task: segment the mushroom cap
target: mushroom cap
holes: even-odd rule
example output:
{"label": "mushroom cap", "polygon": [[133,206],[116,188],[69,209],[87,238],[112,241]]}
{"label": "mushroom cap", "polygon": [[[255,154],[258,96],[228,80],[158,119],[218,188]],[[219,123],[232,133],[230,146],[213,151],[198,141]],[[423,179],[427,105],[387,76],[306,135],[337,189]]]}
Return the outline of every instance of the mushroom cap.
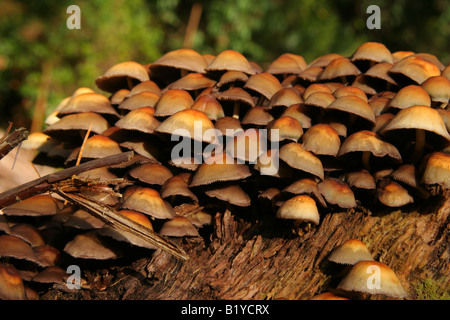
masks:
{"label": "mushroom cap", "polygon": [[237,163],[236,160],[226,153],[220,153],[212,156],[206,159],[204,163],[200,164],[191,180],[190,186],[192,187],[206,185],[216,182],[233,181],[244,179],[252,175],[248,166],[244,164]]}
{"label": "mushroom cap", "polygon": [[113,116],[119,117],[119,115],[114,108],[113,108],[109,99],[102,95],[94,92],[81,94],[71,98],[65,105],[58,113],[58,116],[70,114],[75,113],[92,112],[100,114],[115,115]]}
{"label": "mushroom cap", "polygon": [[191,49],[187,48],[183,48],[168,52],[159,58],[150,65],[150,71],[158,67],[169,67],[177,69],[181,69],[190,71],[198,73],[204,73],[205,69],[208,65],[206,60],[202,55]]}
{"label": "mushroom cap", "polygon": [[414,52],[410,51],[397,51],[392,53],[393,63],[395,63],[407,57],[415,54]]}
{"label": "mushroom cap", "polygon": [[[444,122],[438,111],[432,108],[425,106],[412,106],[406,109],[400,110],[397,114],[389,123],[384,129],[381,133],[385,133],[393,130],[406,129],[422,129],[427,131],[432,132],[442,137],[448,141],[450,141],[450,136],[447,130]],[[423,121],[423,119],[427,119],[427,121]]]}
{"label": "mushroom cap", "polygon": [[162,185],[169,179],[173,177],[172,172],[162,164],[154,163],[145,163],[131,169],[128,173],[130,176],[142,182],[153,185]]}
{"label": "mushroom cap", "polygon": [[[105,136],[98,134],[96,134],[86,140],[82,154],[82,159],[96,159],[118,154],[122,153],[120,146],[117,142]],[[81,147],[73,150],[73,151],[66,161],[76,160],[81,150]]]}
{"label": "mushroom cap", "polygon": [[26,300],[27,298],[23,281],[21,276],[18,270],[12,265],[4,263],[0,263],[0,299],[5,300]]}
{"label": "mushroom cap", "polygon": [[365,101],[368,102],[368,99],[366,94],[360,89],[359,88],[348,85],[349,86],[345,86],[338,88],[334,91],[333,92],[333,96],[337,99],[341,97],[350,96],[356,96]]}
{"label": "mushroom cap", "polygon": [[216,81],[207,77],[207,76],[201,73],[190,73],[167,86],[168,89],[177,89],[189,91],[198,90],[207,88],[212,87],[216,84]]}
{"label": "mushroom cap", "polygon": [[314,92],[308,95],[308,96],[304,102],[305,106],[312,106],[319,107],[324,109],[333,102],[336,98],[331,93],[318,91],[319,92]]}
{"label": "mushroom cap", "polygon": [[[192,109],[185,109],[177,112],[162,122],[156,131],[164,133],[186,137],[191,139],[208,143],[215,143],[217,136],[216,131],[213,123],[204,112]],[[204,133],[209,132],[214,132],[213,136]]]}
{"label": "mushroom cap", "polygon": [[127,79],[128,78],[134,79],[140,82],[147,81],[149,80],[149,75],[146,68],[142,65],[136,62],[132,61],[126,61],[112,66],[101,76],[96,79],[96,85],[102,90],[113,93],[122,88],[128,88]]}
{"label": "mushroom cap", "polygon": [[59,263],[61,256],[60,251],[54,247],[49,245],[42,245],[40,246],[36,246],[32,248],[34,253],[36,257],[40,262],[41,267],[42,266],[53,266]]}
{"label": "mushroom cap", "polygon": [[338,58],[343,58],[343,56],[339,54],[335,53],[330,53],[318,57],[308,64],[308,68],[311,67],[325,67],[332,61]]}
{"label": "mushroom cap", "polygon": [[344,297],[338,296],[331,292],[323,292],[311,298],[310,300],[349,300],[349,299]]}
{"label": "mushroom cap", "polygon": [[356,200],[353,192],[347,183],[343,181],[334,178],[329,177],[318,183],[317,187],[320,192],[326,200],[330,204],[336,205],[342,208],[351,208],[356,207]]}
{"label": "mushroom cap", "polygon": [[210,188],[204,193],[210,197],[215,198],[240,207],[247,207],[251,205],[251,199],[248,195],[239,185],[235,184],[227,184],[227,185]]}
{"label": "mushroom cap", "polygon": [[319,123],[310,127],[304,134],[302,140],[302,147],[306,150],[311,152],[317,155],[327,155],[336,156],[339,151],[341,143],[339,135],[335,129],[328,124],[323,123]]}
{"label": "mushroom cap", "polygon": [[238,52],[234,50],[224,50],[216,56],[214,60],[206,67],[206,71],[238,71],[242,72],[246,74],[252,75],[256,73],[255,70],[245,56]]}
{"label": "mushroom cap", "polygon": [[160,219],[170,219],[174,217],[175,213],[172,207],[162,199],[159,193],[155,190],[150,188],[143,187],[139,187],[131,191],[131,194],[128,195],[124,201],[121,207],[123,209],[128,209],[133,210],[144,213],[155,218]]}
{"label": "mushroom cap", "polygon": [[238,132],[243,130],[241,123],[239,119],[232,117],[226,116],[220,118],[215,121],[215,128],[220,131],[223,136],[233,136]]}
{"label": "mushroom cap", "polygon": [[252,90],[260,94],[269,100],[273,97],[272,96],[280,90],[283,89],[278,79],[270,73],[264,72],[265,73],[260,73],[250,76],[243,88]]}
{"label": "mushroom cap", "polygon": [[449,102],[450,96],[450,80],[442,76],[431,76],[420,85],[427,91],[430,96],[432,101],[441,103],[446,104]]}
{"label": "mushroom cap", "polygon": [[17,259],[25,260],[33,262],[41,266],[41,261],[37,258],[30,244],[24,240],[16,236],[12,235],[4,234],[6,235],[0,235],[0,257],[9,257]]}
{"label": "mushroom cap", "polygon": [[426,164],[425,169],[422,176],[422,182],[429,185],[438,184],[445,188],[450,189],[450,155],[445,153],[439,152],[433,152],[428,158]]}
{"label": "mushroom cap", "polygon": [[353,265],[360,261],[367,261],[374,260],[366,245],[360,240],[356,239],[349,239],[339,246],[332,251],[328,259],[333,262],[343,264]]}
{"label": "mushroom cap", "polygon": [[400,207],[414,202],[413,197],[409,194],[407,190],[398,183],[389,179],[383,179],[377,183],[377,192],[378,200],[383,204],[389,207]]}
{"label": "mushroom cap", "polygon": [[215,94],[217,99],[220,101],[227,101],[238,102],[246,104],[248,106],[253,107],[255,106],[255,102],[251,95],[245,90],[240,87],[232,87],[222,92],[218,92]]}
{"label": "mushroom cap", "polygon": [[134,86],[131,90],[127,90],[128,92],[125,97],[128,98],[132,96],[140,93],[145,92],[153,93],[158,96],[161,96],[162,92],[158,85],[153,81],[151,80],[147,80],[149,81],[144,81]]}
{"label": "mushroom cap", "polygon": [[[359,261],[354,265],[346,276],[342,279],[337,288],[347,291],[354,291],[372,294],[381,294],[396,298],[403,298],[407,295],[394,271],[384,264],[376,261]],[[371,286],[368,285],[371,279],[370,277],[378,270],[380,273],[380,284],[379,288],[374,284]]]}
{"label": "mushroom cap", "polygon": [[133,210],[128,210],[124,209],[119,211],[120,214],[138,223],[151,230],[153,230],[153,226],[148,216],[140,212]]}
{"label": "mushroom cap", "polygon": [[361,72],[348,58],[342,57],[341,58],[337,58],[333,60],[327,65],[323,71],[319,76],[319,80],[330,80],[344,76],[355,76],[361,73]]}
{"label": "mushroom cap", "polygon": [[307,82],[315,82],[319,77],[323,71],[323,68],[316,66],[310,66],[297,75],[298,78],[303,80]]}
{"label": "mushroom cap", "polygon": [[389,156],[389,157],[398,161],[402,159],[401,155],[395,146],[391,144],[380,139],[375,132],[370,131],[366,130],[362,130],[355,133],[346,138],[346,139],[342,144],[339,150],[338,157],[351,152],[371,152],[374,156],[379,157]]}
{"label": "mushroom cap", "polygon": [[405,109],[415,105],[431,106],[431,100],[429,95],[425,89],[420,86],[416,85],[409,85],[400,89],[394,97],[390,102],[389,106],[398,109]]}
{"label": "mushroom cap", "polygon": [[126,98],[118,105],[118,109],[123,110],[129,110],[127,111],[138,109],[144,107],[149,107],[154,108],[160,99],[160,95],[152,92],[144,91],[143,92],[137,93]]}
{"label": "mushroom cap", "polygon": [[332,94],[333,92],[331,88],[325,84],[321,83],[312,83],[307,87],[303,93],[303,99],[308,99],[309,95],[310,95],[317,92],[323,92],[327,93]]}
{"label": "mushroom cap", "polygon": [[188,184],[182,177],[178,176],[174,176],[167,180],[161,188],[160,194],[163,199],[173,196],[179,195],[182,196],[187,197],[191,199],[196,202],[198,202],[198,199],[196,195],[189,189],[189,185]]}
{"label": "mushroom cap", "polygon": [[38,194],[3,208],[0,210],[0,214],[4,214],[8,216],[41,216],[54,215],[59,212],[62,206],[58,200],[54,199],[50,195],[46,194]]}
{"label": "mushroom cap", "polygon": [[294,54],[288,53],[284,53],[270,63],[266,70],[267,73],[276,74],[274,75],[281,74],[298,74],[304,70],[307,66],[306,62],[303,57]]}
{"label": "mushroom cap", "polygon": [[77,130],[75,131],[83,130],[87,131],[91,126],[91,132],[98,134],[100,134],[109,128],[109,125],[107,120],[99,114],[91,112],[82,112],[84,113],[70,114],[65,116],[58,121],[44,129],[43,132],[51,136],[57,136],[61,132],[72,130]]}
{"label": "mushroom cap", "polygon": [[115,259],[119,257],[117,250],[113,250],[111,247],[107,246],[105,242],[98,233],[99,232],[95,231],[89,231],[85,233],[78,234],[70,241],[64,246],[64,251],[70,255],[75,258],[87,259],[104,260]]}
{"label": "mushroom cap", "polygon": [[311,222],[318,225],[320,221],[320,216],[317,207],[316,203],[312,197],[305,195],[297,195],[284,202],[276,212],[276,217],[280,219],[287,219],[307,221]]}
{"label": "mushroom cap", "polygon": [[265,107],[259,106],[255,106],[247,111],[241,122],[242,125],[249,125],[264,126],[271,122],[274,118],[267,110]]}
{"label": "mushroom cap", "polygon": [[375,114],[370,106],[367,101],[365,101],[357,96],[351,95],[349,96],[343,96],[338,98],[331,103],[327,108],[329,110],[336,110],[347,113],[355,115],[368,121],[373,124],[375,124]]}
{"label": "mushroom cap", "polygon": [[397,85],[397,82],[393,79],[389,73],[394,64],[386,62],[382,62],[384,63],[378,63],[373,66],[366,71],[364,75],[365,77],[369,77],[386,81],[388,83],[393,85]]}
{"label": "mushroom cap", "polygon": [[176,237],[198,237],[199,235],[198,231],[189,219],[183,216],[178,216],[169,220],[164,223],[158,233],[163,236]]}
{"label": "mushroom cap", "polygon": [[365,169],[362,170],[354,172],[350,172],[346,174],[345,179],[349,186],[361,189],[367,189],[372,190],[376,189],[376,183],[374,177]]}
{"label": "mushroom cap", "polygon": [[10,227],[10,229],[9,234],[17,237],[25,241],[31,245],[32,247],[41,246],[45,245],[44,239],[41,233],[38,228],[31,224],[27,223],[18,223]]}
{"label": "mushroom cap", "polygon": [[193,105],[194,101],[191,95],[187,91],[179,89],[169,89],[161,95],[155,107],[155,117],[165,117],[170,116],[182,110],[188,109]]}
{"label": "mushroom cap", "polygon": [[115,126],[122,129],[130,130],[134,130],[146,133],[153,133],[160,124],[160,122],[153,116],[155,109],[151,107],[142,107],[131,111],[115,123]]}
{"label": "mushroom cap", "polygon": [[423,83],[426,80],[430,77],[440,75],[441,73],[440,69],[434,64],[426,60],[421,57],[415,56],[409,56],[394,64],[394,65],[389,72],[395,74],[401,74],[419,84]]}
{"label": "mushroom cap", "polygon": [[322,164],[319,158],[310,152],[304,149],[299,143],[295,142],[291,142],[282,146],[279,153],[279,157],[292,168],[307,172],[318,177],[322,180],[324,177],[324,173]]}
{"label": "mushroom cap", "polygon": [[300,104],[295,104],[297,105],[292,105],[287,108],[280,116],[281,117],[285,116],[289,116],[297,120],[301,125],[303,129],[305,129],[311,127],[311,119],[304,111],[304,107]]}
{"label": "mushroom cap", "polygon": [[324,207],[327,207],[326,202],[322,195],[317,187],[317,183],[314,179],[304,178],[296,181],[284,188],[282,192],[286,193],[290,193],[296,195],[305,194],[311,196]]}
{"label": "mushroom cap", "polygon": [[271,109],[275,107],[288,107],[291,105],[301,103],[303,102],[303,100],[300,96],[299,92],[296,89],[292,88],[282,88],[274,94],[270,100],[268,106],[267,104],[267,109]]}
{"label": "mushroom cap", "polygon": [[112,105],[116,106],[123,102],[127,97],[127,96],[130,92],[130,90],[128,89],[122,88],[124,89],[120,89],[113,94],[111,95],[109,99]]}
{"label": "mushroom cap", "polygon": [[276,141],[291,140],[296,142],[300,139],[303,134],[303,129],[297,119],[295,119],[289,116],[283,116],[272,121],[267,125],[268,133],[268,139],[271,141]]}
{"label": "mushroom cap", "polygon": [[214,95],[209,94],[205,94],[197,98],[194,103],[191,107],[191,109],[198,110],[204,112],[210,120],[216,120],[220,118],[225,116],[224,111],[221,104],[219,103]]}
{"label": "mushroom cap", "polygon": [[248,75],[240,71],[227,71],[221,76],[219,80],[216,84],[217,88],[221,89],[223,86],[227,85],[240,83],[240,84],[244,85],[248,79]]}
{"label": "mushroom cap", "polygon": [[64,269],[58,266],[48,266],[33,277],[32,282],[45,283],[66,284],[67,279],[70,275]]}
{"label": "mushroom cap", "polygon": [[390,51],[384,44],[376,42],[366,42],[358,47],[352,55],[351,57],[351,61],[367,60],[379,63],[380,62],[384,62],[393,63],[393,59]]}
{"label": "mushroom cap", "polygon": [[228,143],[226,147],[226,152],[241,162],[246,162],[255,163],[258,157],[264,152],[263,147],[263,143],[265,138],[263,134],[260,133],[260,131],[253,128],[251,128],[243,131],[239,132],[234,136],[233,140]]}
{"label": "mushroom cap", "polygon": [[419,184],[417,180],[416,173],[416,167],[410,164],[403,164],[397,168],[391,173],[390,177],[395,180],[406,184],[414,188],[418,187]]}

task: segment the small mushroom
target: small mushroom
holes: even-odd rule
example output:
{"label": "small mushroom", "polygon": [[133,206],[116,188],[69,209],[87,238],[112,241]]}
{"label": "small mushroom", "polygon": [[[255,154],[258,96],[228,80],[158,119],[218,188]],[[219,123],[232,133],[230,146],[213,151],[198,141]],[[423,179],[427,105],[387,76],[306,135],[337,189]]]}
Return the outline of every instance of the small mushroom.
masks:
{"label": "small mushroom", "polygon": [[85,259],[106,260],[119,258],[120,254],[117,248],[113,248],[107,245],[104,239],[95,231],[88,231],[88,232],[76,235],[73,240],[69,241],[65,246],[64,251],[70,255],[75,258]]}
{"label": "small mushroom", "polygon": [[155,132],[156,128],[160,125],[160,121],[157,120],[154,116],[155,109],[151,107],[142,107],[131,111],[115,123],[115,126],[121,129],[130,130],[135,130],[141,132],[150,134]]}
{"label": "small mushroom", "polygon": [[436,184],[448,189],[450,188],[450,155],[445,153],[439,152],[433,152],[426,160],[425,168],[421,178],[422,183],[429,185],[434,185]]}
{"label": "small mushroom", "polygon": [[21,201],[8,206],[0,210],[0,214],[4,214],[8,216],[43,216],[54,215],[59,212],[62,207],[60,201],[55,199],[48,194],[40,194],[28,198]]}
{"label": "small mushroom", "polygon": [[298,142],[292,142],[281,146],[279,154],[280,159],[287,163],[291,167],[298,170],[308,173],[323,179],[324,175],[323,167],[320,159],[310,152],[304,149]]}
{"label": "small mushroom", "polygon": [[248,195],[239,185],[235,184],[225,184],[227,185],[222,185],[208,188],[205,192],[206,195],[213,198],[216,198],[230,204],[241,207],[247,207],[251,205],[251,199]]}
{"label": "small mushroom", "polygon": [[366,245],[361,240],[357,239],[349,239],[333,250],[328,258],[328,260],[336,263],[341,264],[353,265],[360,261],[367,261],[374,260]]}
{"label": "small mushroom", "polygon": [[383,204],[389,207],[401,207],[414,202],[413,197],[409,194],[407,190],[398,183],[389,179],[385,179],[380,180],[377,184],[377,196],[379,201]]}
{"label": "small mushroom", "polygon": [[279,208],[276,213],[276,217],[280,219],[286,219],[300,221],[304,221],[311,222],[318,225],[320,221],[320,216],[317,207],[316,202],[310,197],[306,195],[297,195],[286,201]]}
{"label": "small mushroom", "polygon": [[252,75],[256,73],[255,70],[245,56],[238,52],[234,50],[224,50],[218,54],[212,62],[207,66],[205,70],[209,72],[218,72],[223,73],[227,71],[237,71],[245,73],[245,74]]}
{"label": "small mushroom", "polygon": [[160,99],[160,96],[153,92],[144,91],[130,96],[125,99],[119,104],[117,108],[122,111],[126,112],[142,108],[144,107],[155,108]]}
{"label": "small mushroom", "polygon": [[123,209],[128,209],[133,210],[144,213],[155,218],[160,219],[169,219],[175,216],[175,213],[172,207],[162,199],[160,195],[156,190],[149,188],[138,187],[131,191],[130,195],[126,197],[121,207]]}
{"label": "small mushroom", "polygon": [[322,181],[317,184],[318,189],[325,199],[329,204],[336,205],[341,208],[347,209],[356,207],[356,200],[353,192],[347,183],[332,177],[328,177]]}
{"label": "small mushroom", "polygon": [[156,104],[154,116],[157,117],[166,117],[171,116],[180,111],[188,109],[195,103],[192,97],[187,91],[179,89],[170,89],[165,92],[161,96]]}
{"label": "small mushroom", "polygon": [[126,61],[112,66],[101,76],[96,79],[95,83],[100,89],[108,92],[113,93],[120,89],[125,88],[130,89],[134,86],[136,82],[141,82],[149,80],[149,75],[145,67],[138,63],[133,61]]}
{"label": "small mushroom", "polygon": [[199,235],[198,231],[188,218],[182,216],[178,216],[169,220],[164,223],[158,233],[163,236],[174,237],[198,237]]}
{"label": "small mushroom", "polygon": [[161,186],[169,179],[173,176],[172,172],[162,164],[150,163],[146,163],[133,168],[128,172],[128,175],[133,178],[150,185],[156,185]]}
{"label": "small mushroom", "polygon": [[[385,264],[375,261],[359,261],[354,265],[346,276],[342,279],[337,288],[347,291],[353,291],[371,294],[379,294],[401,299],[407,296],[406,292],[403,288],[395,272]],[[372,276],[375,272],[379,272],[379,283],[372,281]]]}
{"label": "small mushroom", "polygon": [[5,300],[26,300],[27,298],[23,281],[19,272],[13,265],[8,264],[4,263],[0,263],[0,299]]}

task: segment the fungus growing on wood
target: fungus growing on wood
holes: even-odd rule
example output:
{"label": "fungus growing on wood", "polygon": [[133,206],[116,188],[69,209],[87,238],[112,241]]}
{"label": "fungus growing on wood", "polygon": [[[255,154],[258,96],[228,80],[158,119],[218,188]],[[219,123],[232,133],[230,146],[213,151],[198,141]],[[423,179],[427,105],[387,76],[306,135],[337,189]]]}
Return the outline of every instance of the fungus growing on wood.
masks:
{"label": "fungus growing on wood", "polygon": [[133,210],[144,213],[154,218],[161,219],[170,219],[174,217],[175,213],[172,207],[165,201],[161,197],[159,193],[155,190],[150,188],[139,187],[133,190],[132,190],[130,195],[126,197],[126,198],[121,206],[122,209],[126,209]]}
{"label": "fungus growing on wood", "polygon": [[358,239],[349,239],[333,250],[328,258],[330,261],[341,264],[353,265],[360,261],[367,261],[374,260],[365,243]]}
{"label": "fungus growing on wood", "polygon": [[280,219],[286,219],[300,221],[304,221],[311,222],[318,225],[320,221],[320,216],[317,207],[316,203],[313,198],[306,195],[297,195],[286,201],[279,208],[276,213],[276,217]]}
{"label": "fungus growing on wood", "polygon": [[319,158],[310,152],[304,149],[298,142],[292,142],[281,146],[279,154],[280,159],[293,168],[313,175],[321,179],[325,178],[322,164]]}
{"label": "fungus growing on wood", "polygon": [[188,218],[182,216],[178,216],[169,220],[164,223],[158,233],[163,236],[174,237],[199,237],[200,235],[195,227]]}
{"label": "fungus growing on wood", "polygon": [[100,89],[108,92],[113,93],[120,89],[125,88],[130,89],[137,83],[150,80],[149,75],[145,67],[137,62],[131,61],[126,61],[112,66],[101,76],[96,79],[95,83]]}
{"label": "fungus growing on wood", "polygon": [[353,192],[346,182],[339,180],[335,178],[328,177],[322,181],[317,184],[318,189],[328,203],[333,205],[337,205],[338,207],[347,209],[356,207],[356,200]]}
{"label": "fungus growing on wood", "polygon": [[95,231],[88,231],[88,232],[76,235],[74,238],[65,245],[64,250],[65,252],[75,258],[84,259],[106,260],[119,258],[121,255],[118,249],[106,244],[105,240]]}
{"label": "fungus growing on wood", "polygon": [[26,300],[27,298],[23,281],[21,276],[19,272],[13,265],[4,263],[0,263],[0,299],[5,300]]}

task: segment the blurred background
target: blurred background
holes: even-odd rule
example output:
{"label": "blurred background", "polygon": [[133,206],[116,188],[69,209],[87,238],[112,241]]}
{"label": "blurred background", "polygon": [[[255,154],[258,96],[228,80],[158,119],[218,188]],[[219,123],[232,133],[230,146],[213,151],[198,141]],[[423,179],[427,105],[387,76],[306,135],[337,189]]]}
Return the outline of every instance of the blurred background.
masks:
{"label": "blurred background", "polygon": [[[227,1],[193,0],[88,0],[84,1],[24,0],[0,0],[0,130],[6,128],[9,122],[13,122],[15,128],[22,126],[34,131],[43,129],[43,119],[64,99],[80,87],[89,87],[98,92],[94,80],[111,66],[122,61],[132,60],[145,64],[152,62],[168,51],[184,47],[192,48],[200,53],[215,55],[226,49],[237,50],[264,68],[273,60],[283,53],[289,52],[301,55],[309,62],[318,56],[330,53],[338,53],[349,57],[358,46],[367,41],[383,42],[392,52],[402,50],[435,54],[446,66],[450,61],[450,0],[413,1],[399,0],[372,0],[368,1],[336,0],[231,0]],[[381,29],[369,30],[365,24],[370,15],[366,12],[368,5],[378,5],[381,10]],[[66,22],[70,15],[66,11],[68,6],[74,4],[81,8],[81,29],[67,29]]]}

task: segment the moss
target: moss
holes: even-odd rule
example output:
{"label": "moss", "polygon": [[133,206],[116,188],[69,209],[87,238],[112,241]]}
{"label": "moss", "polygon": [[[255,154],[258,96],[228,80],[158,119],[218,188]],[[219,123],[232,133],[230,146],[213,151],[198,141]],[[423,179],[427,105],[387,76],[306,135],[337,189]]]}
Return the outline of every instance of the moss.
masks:
{"label": "moss", "polygon": [[439,281],[431,278],[428,278],[418,283],[414,289],[417,296],[417,300],[450,300],[450,290],[447,288],[443,289],[439,284]]}

